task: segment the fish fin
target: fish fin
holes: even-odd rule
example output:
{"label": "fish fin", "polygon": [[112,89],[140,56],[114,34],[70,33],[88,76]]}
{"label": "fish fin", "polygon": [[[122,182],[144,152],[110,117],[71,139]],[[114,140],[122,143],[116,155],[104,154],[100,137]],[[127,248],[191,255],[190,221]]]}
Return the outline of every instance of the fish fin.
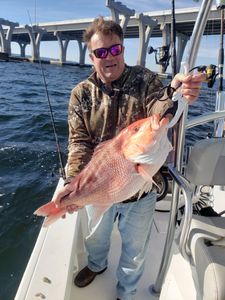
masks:
{"label": "fish fin", "polygon": [[152,178],[152,183],[158,188],[160,189],[160,187]]}
{"label": "fish fin", "polygon": [[150,175],[148,171],[149,169],[149,165],[143,164],[138,164],[136,167],[137,172],[142,176],[145,181],[150,182],[152,183],[153,181],[151,174]]}
{"label": "fish fin", "polygon": [[49,202],[48,203],[43,205],[37,209],[34,213],[35,215],[40,216],[47,216],[52,213],[56,212],[60,209],[58,208],[57,208],[54,202],[51,201]]}
{"label": "fish fin", "polygon": [[88,205],[87,212],[88,212],[89,218],[91,221],[91,227],[93,228],[98,225],[98,224],[101,220],[104,214],[112,205],[111,204],[109,205]]}
{"label": "fish fin", "polygon": [[138,173],[141,175],[146,182],[145,183],[139,192],[138,199],[140,199],[142,195],[143,194],[151,191],[153,183],[156,184],[153,179],[152,176],[153,175],[149,172],[150,168],[149,165],[145,164],[138,164],[136,168]]}
{"label": "fish fin", "polygon": [[64,210],[62,210],[56,214],[47,216],[44,221],[42,225],[43,227],[47,227],[62,217],[66,214],[66,211]]}
{"label": "fish fin", "polygon": [[141,189],[140,190],[138,196],[138,201],[144,193],[147,193],[151,191],[152,189],[152,182],[145,182],[145,183]]}
{"label": "fish fin", "polygon": [[147,193],[149,193],[152,189],[153,184],[160,189],[159,185],[152,179],[152,182],[146,182],[143,186],[139,192],[138,196],[138,200],[141,198],[142,194]]}
{"label": "fish fin", "polygon": [[158,184],[155,182],[153,178],[151,173],[149,172],[150,168],[150,166],[146,164],[141,164],[143,165],[137,165],[137,170],[138,172],[144,179],[146,181],[142,187],[139,192],[138,199],[140,199],[142,195],[142,194],[150,192],[152,190],[152,186],[153,184],[157,186],[159,188]]}
{"label": "fish fin", "polygon": [[150,183],[153,183],[154,184],[159,188],[158,184],[155,182],[152,176],[153,176],[149,171],[149,170],[153,170],[155,168],[151,168],[148,164],[139,164],[141,165],[137,165],[137,170],[138,172],[145,180],[146,181]]}
{"label": "fish fin", "polygon": [[43,224],[43,227],[46,227],[53,223],[58,219],[64,215],[65,215],[66,211],[64,208],[58,208],[53,201],[51,201],[37,209],[34,213],[35,215],[40,216],[46,217],[46,218]]}

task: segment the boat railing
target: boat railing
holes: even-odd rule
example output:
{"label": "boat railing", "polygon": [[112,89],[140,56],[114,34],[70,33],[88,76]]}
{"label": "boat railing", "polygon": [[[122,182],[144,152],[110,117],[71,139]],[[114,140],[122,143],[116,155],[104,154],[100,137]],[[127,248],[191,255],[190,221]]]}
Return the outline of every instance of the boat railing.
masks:
{"label": "boat railing", "polygon": [[185,209],[184,218],[180,235],[179,244],[179,248],[181,253],[184,258],[189,259],[190,251],[187,246],[187,242],[188,234],[190,230],[191,221],[192,217],[192,202],[193,192],[191,188],[190,184],[186,179],[186,178],[182,176],[172,164],[171,163],[168,167],[170,173],[175,182],[177,183],[182,192],[184,199],[184,203]]}
{"label": "boat railing", "polygon": [[[175,182],[173,189],[173,196],[171,204],[169,221],[166,239],[163,254],[162,260],[160,265],[158,275],[155,284],[152,286],[150,288],[151,293],[158,295],[160,293],[169,264],[172,249],[172,245],[174,238],[175,234],[176,218],[178,206],[180,190],[178,184]],[[212,6],[213,0],[203,0],[201,4],[190,41],[186,62],[190,69],[194,66],[201,39],[203,34],[210,11]],[[182,168],[183,157],[184,147],[184,141],[188,111],[188,108],[186,108],[179,123],[178,137],[176,143],[175,164],[175,168],[180,172]]]}
{"label": "boat railing", "polygon": [[185,127],[187,129],[189,129],[196,126],[213,121],[223,118],[225,118],[225,110],[221,111],[220,111],[208,113],[202,115],[191,119],[189,120],[188,121]]}
{"label": "boat railing", "polygon": [[[189,182],[182,175],[180,170],[171,164],[168,167],[170,173],[175,183],[173,187],[173,198],[171,203],[170,218],[170,222],[169,222],[164,252],[167,255],[163,257],[161,264],[161,268],[158,274],[158,277],[155,286],[151,287],[151,292],[159,294],[162,286],[163,280],[165,276],[171,252],[171,248],[168,246],[167,241],[169,241],[169,245],[173,241],[174,237],[176,222],[176,216],[177,214],[180,191],[182,191],[184,197],[185,207],[185,211],[183,223],[180,236],[179,245],[180,251],[184,258],[188,259],[190,252],[187,246],[187,239],[190,228],[191,221],[192,217],[192,197],[193,193],[190,186]],[[221,119],[225,120],[225,110],[221,111],[217,111],[208,113],[188,120],[185,126],[185,130],[210,122],[214,121]],[[176,192],[178,196],[178,200],[176,197]],[[166,256],[168,260],[164,260]],[[184,166],[180,169],[183,170]]]}
{"label": "boat railing", "polygon": [[[172,165],[168,165],[169,171],[173,178],[179,186],[182,192],[183,192],[185,203],[185,213],[180,238],[179,245],[181,253],[186,259],[189,254],[189,251],[187,247],[187,239],[190,227],[191,218],[192,218],[192,193],[189,182],[175,169]],[[218,111],[204,114],[200,116],[190,119],[185,126],[186,130],[206,123],[218,120],[223,120],[223,124],[224,123],[225,117],[225,110],[221,111]]]}

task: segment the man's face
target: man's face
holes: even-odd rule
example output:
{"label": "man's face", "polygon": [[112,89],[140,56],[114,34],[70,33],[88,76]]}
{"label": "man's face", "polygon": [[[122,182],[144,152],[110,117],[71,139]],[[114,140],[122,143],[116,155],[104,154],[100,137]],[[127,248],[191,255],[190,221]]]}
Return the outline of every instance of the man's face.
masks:
{"label": "man's face", "polygon": [[[107,85],[110,86],[112,81],[117,80],[121,75],[123,71],[125,66],[124,59],[124,48],[122,45],[122,51],[120,55],[114,56],[108,50],[108,54],[106,58],[97,58],[93,52],[90,53],[90,57],[94,65],[96,71],[101,80]],[[95,33],[92,37],[90,41],[90,47],[91,51],[101,48],[109,48],[113,45],[120,44],[122,44],[122,42],[118,36],[114,34],[110,35],[104,35],[101,33]]]}

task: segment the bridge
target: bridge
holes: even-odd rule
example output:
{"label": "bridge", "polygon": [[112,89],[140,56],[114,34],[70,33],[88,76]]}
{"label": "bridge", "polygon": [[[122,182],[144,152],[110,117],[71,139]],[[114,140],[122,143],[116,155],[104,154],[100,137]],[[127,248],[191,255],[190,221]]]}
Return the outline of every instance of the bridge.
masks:
{"label": "bridge", "polygon": [[[2,52],[11,55],[11,42],[16,42],[20,45],[21,53],[21,58],[26,56],[25,51],[27,45],[31,45],[32,54],[31,61],[39,61],[40,57],[39,52],[41,41],[58,41],[60,50],[58,62],[62,64],[66,63],[66,54],[68,45],[70,41],[75,40],[78,42],[79,50],[79,64],[84,66],[85,62],[86,45],[82,41],[83,32],[94,19],[88,19],[68,20],[57,22],[40,23],[37,25],[20,25],[0,18],[0,46]],[[162,37],[162,46],[166,46],[170,45],[171,33],[171,10],[147,12],[136,14],[134,10],[130,9],[121,3],[113,0],[106,0],[106,6],[111,10],[111,18],[120,24],[124,32],[125,39],[134,38],[139,38],[139,51],[136,63],[145,66],[146,57],[148,50],[149,38]],[[200,8],[186,8],[184,9],[176,9],[175,17],[176,19],[176,33],[178,42],[177,57],[177,64],[179,68],[185,47],[192,33],[199,9]],[[218,35],[220,32],[220,11],[213,5],[205,29],[204,35]],[[162,73],[165,68],[162,63]],[[4,26],[8,26],[8,29],[2,27]]]}

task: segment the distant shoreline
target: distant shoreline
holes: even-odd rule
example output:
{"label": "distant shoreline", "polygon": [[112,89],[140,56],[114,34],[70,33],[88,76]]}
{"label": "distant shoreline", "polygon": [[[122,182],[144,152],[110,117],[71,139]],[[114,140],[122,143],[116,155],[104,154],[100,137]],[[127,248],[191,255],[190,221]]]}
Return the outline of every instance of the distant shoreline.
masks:
{"label": "distant shoreline", "polygon": [[0,61],[2,61],[9,62],[7,61],[14,62],[24,62],[39,63],[41,60],[41,63],[45,64],[49,64],[62,65],[72,66],[87,67],[91,68],[93,66],[90,64],[80,64],[76,62],[69,61],[64,63],[61,63],[57,60],[52,59],[48,58],[42,58],[39,62],[39,60],[34,61],[30,59],[32,58],[27,57],[23,57],[11,55],[12,56],[3,57],[1,58],[0,56]]}

